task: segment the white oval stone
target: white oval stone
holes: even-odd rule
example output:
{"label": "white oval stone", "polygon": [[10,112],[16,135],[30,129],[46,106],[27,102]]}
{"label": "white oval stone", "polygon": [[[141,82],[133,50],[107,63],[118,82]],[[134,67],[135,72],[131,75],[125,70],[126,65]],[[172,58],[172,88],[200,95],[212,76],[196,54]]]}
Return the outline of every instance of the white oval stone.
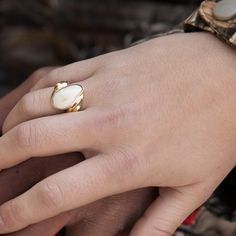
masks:
{"label": "white oval stone", "polygon": [[81,86],[77,85],[70,85],[66,87],[61,89],[54,94],[52,98],[52,102],[54,107],[60,110],[66,110],[72,107],[77,100],[80,95],[81,95],[82,91],[83,90]]}
{"label": "white oval stone", "polygon": [[218,2],[214,8],[213,11],[214,17],[219,20],[227,20],[232,19],[235,15],[236,17],[236,0],[223,0],[219,2]]}

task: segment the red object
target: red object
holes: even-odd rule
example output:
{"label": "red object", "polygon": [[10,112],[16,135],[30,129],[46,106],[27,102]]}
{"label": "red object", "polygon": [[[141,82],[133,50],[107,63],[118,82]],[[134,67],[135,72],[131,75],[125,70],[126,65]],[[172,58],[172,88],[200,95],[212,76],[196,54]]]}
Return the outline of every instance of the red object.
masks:
{"label": "red object", "polygon": [[194,222],[197,216],[199,210],[197,210],[193,212],[183,223],[183,224],[188,225],[192,225]]}

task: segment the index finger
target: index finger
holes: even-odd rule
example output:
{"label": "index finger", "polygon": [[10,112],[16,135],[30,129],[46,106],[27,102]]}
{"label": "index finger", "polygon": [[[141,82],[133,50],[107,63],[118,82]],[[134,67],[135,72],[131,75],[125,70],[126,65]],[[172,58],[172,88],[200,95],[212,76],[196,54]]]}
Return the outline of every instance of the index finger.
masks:
{"label": "index finger", "polygon": [[48,178],[36,185],[27,192],[13,200],[6,203],[0,207],[0,234],[19,230],[27,226],[41,221],[67,211],[90,203],[105,197],[138,188],[138,176],[134,177],[137,181],[134,181],[127,177],[127,170],[120,159],[114,159],[111,157],[101,155],[84,161],[75,166],[60,172]]}

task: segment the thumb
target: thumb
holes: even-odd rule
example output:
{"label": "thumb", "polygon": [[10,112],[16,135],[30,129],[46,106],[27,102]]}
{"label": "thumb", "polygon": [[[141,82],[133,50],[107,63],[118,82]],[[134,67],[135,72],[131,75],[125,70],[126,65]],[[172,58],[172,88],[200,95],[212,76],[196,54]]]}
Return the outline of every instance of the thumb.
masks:
{"label": "thumb", "polygon": [[[159,188],[159,196],[152,204],[145,213],[143,217],[138,221],[131,232],[130,236],[141,236],[145,235],[152,236],[169,236],[173,235],[175,231],[190,214],[197,208],[206,200],[206,196],[204,197],[202,193],[198,195],[193,189],[187,189],[192,187],[190,187],[184,187],[180,189],[164,188]],[[190,191],[193,194],[189,194]]]}

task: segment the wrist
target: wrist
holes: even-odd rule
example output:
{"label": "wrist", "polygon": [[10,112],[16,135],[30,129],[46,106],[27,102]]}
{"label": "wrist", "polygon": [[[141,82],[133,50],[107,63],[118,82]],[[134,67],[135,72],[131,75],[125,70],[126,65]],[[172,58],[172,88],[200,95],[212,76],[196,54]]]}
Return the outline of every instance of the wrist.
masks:
{"label": "wrist", "polygon": [[[204,58],[203,62],[199,65],[193,62],[193,66],[199,66],[199,70],[203,70],[205,75],[204,79],[207,80],[209,91],[208,89],[209,94],[212,92],[218,95],[213,95],[213,97],[221,99],[221,104],[218,108],[222,110],[222,116],[225,116],[225,122],[221,124],[225,127],[225,133],[221,136],[226,139],[230,139],[232,143],[232,158],[230,162],[232,167],[236,165],[236,99],[236,50],[234,49],[211,34],[206,32],[187,33],[191,37],[195,37],[195,41],[190,43],[197,45],[193,45],[199,53],[199,57]],[[205,48],[202,51],[201,48]]]}
{"label": "wrist", "polygon": [[217,69],[215,68],[218,67],[217,70],[221,70],[220,76],[214,79],[217,79],[225,83],[231,87],[235,87],[236,85],[236,50],[231,47],[217,38],[213,35],[209,33],[205,32],[198,32],[196,33],[190,33],[192,34],[196,34],[196,38],[197,44],[202,44],[198,47],[202,47],[206,46],[205,57],[210,59],[211,60],[212,68],[209,68],[209,72],[211,70]]}

